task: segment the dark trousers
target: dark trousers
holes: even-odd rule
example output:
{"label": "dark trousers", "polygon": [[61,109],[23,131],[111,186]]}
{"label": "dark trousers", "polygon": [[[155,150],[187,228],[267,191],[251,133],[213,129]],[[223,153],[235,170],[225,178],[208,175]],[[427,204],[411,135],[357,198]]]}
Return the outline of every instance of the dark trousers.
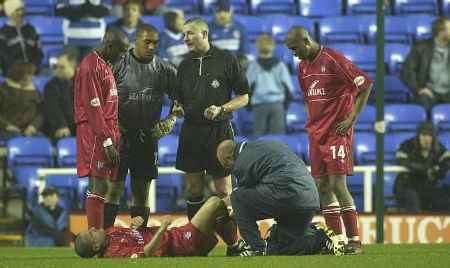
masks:
{"label": "dark trousers", "polygon": [[[289,244],[289,241],[293,241],[304,236],[305,232],[311,224],[315,209],[305,209],[301,208],[300,204],[296,204],[294,198],[287,200],[281,200],[276,198],[273,193],[277,192],[266,187],[259,185],[253,188],[240,187],[234,190],[231,195],[231,200],[235,215],[235,217],[240,233],[246,242],[250,245],[253,250],[262,251],[266,250],[266,243],[261,237],[256,221],[268,218],[274,218],[277,222],[277,226],[278,232],[283,233],[284,238],[292,238],[290,239],[284,239],[284,243]],[[268,249],[274,247],[278,248],[284,246],[278,245],[278,241],[276,245],[267,245]]]}

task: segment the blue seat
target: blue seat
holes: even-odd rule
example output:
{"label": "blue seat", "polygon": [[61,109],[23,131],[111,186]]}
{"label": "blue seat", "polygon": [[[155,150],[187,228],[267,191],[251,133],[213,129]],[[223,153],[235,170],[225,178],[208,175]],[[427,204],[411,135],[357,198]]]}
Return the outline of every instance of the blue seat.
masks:
{"label": "blue seat", "polygon": [[33,83],[41,95],[43,95],[44,90],[45,86],[47,83],[51,78],[51,76],[43,75],[38,75],[33,77]]}
{"label": "blue seat", "polygon": [[291,103],[286,113],[286,126],[288,133],[298,132],[306,130],[305,129],[305,124],[307,120],[307,116],[304,105],[297,103]]}
{"label": "blue seat", "polygon": [[406,132],[390,133],[386,135],[385,136],[384,157],[385,163],[392,164],[396,163],[395,162],[395,156],[396,152],[402,143],[408,139],[414,137],[416,134],[416,132]]}
{"label": "blue seat", "polygon": [[411,14],[424,13],[433,14],[437,15],[439,11],[438,5],[438,1],[436,0],[398,0],[394,1],[394,13],[399,14]]}
{"label": "blue seat", "polygon": [[161,166],[174,166],[176,161],[177,150],[178,146],[178,136],[172,135],[167,135],[160,139],[159,141],[158,154],[159,162]]}
{"label": "blue seat", "polygon": [[409,101],[411,97],[411,93],[407,86],[396,76],[392,75],[387,75],[384,77],[384,81],[385,101],[388,102],[407,102]]}
{"label": "blue seat", "polygon": [[321,1],[303,0],[299,0],[299,10],[301,16],[312,17],[318,17],[337,16],[342,15],[342,11],[343,7],[342,0],[328,1]]}
{"label": "blue seat", "polygon": [[[376,14],[376,6],[377,0],[348,0],[347,3],[347,14],[350,15],[373,14]],[[387,3],[384,7],[385,14],[390,14],[392,11],[391,5]]]}
{"label": "blue seat", "polygon": [[425,109],[422,106],[414,104],[391,104],[385,106],[385,119],[387,126],[388,131],[415,131],[419,123],[426,121],[427,117]]}
{"label": "blue seat", "polygon": [[165,28],[163,18],[162,16],[142,16],[141,18],[143,22],[144,22],[153,26],[161,32],[162,30],[163,32]]}
{"label": "blue seat", "polygon": [[350,60],[354,63],[362,70],[369,74],[374,76],[376,72],[376,50],[375,46],[371,45],[347,44],[332,44],[330,47],[342,53],[346,58]]}
{"label": "blue seat", "polygon": [[272,32],[272,21],[270,20],[265,19],[262,17],[257,16],[235,15],[235,20],[241,24],[246,28],[248,38],[250,42],[254,42],[260,35],[264,33],[268,33],[271,34]]}
{"label": "blue seat", "polygon": [[399,173],[393,172],[387,172],[385,173],[384,174],[384,202],[385,208],[391,208],[396,206],[396,202],[393,190],[394,190],[395,181],[398,174]]}
{"label": "blue seat", "polygon": [[393,74],[399,74],[401,70],[401,66],[406,58],[408,54],[410,49],[409,45],[401,44],[386,44],[385,47],[385,63],[387,64],[388,68],[388,73]]}
{"label": "blue seat", "polygon": [[301,158],[303,159],[304,157],[305,151],[303,148],[302,144],[299,139],[299,135],[291,135],[275,134],[272,134],[268,135],[264,135],[257,138],[260,140],[271,140],[278,141],[284,143],[297,155]]}
{"label": "blue seat", "polygon": [[437,104],[439,105],[435,105],[432,109],[432,120],[435,126],[441,131],[450,131],[450,104]]}
{"label": "blue seat", "polygon": [[442,0],[442,10],[443,14],[448,15],[446,16],[450,15],[450,0]]}
{"label": "blue seat", "polygon": [[38,0],[40,1],[32,0],[25,0],[26,12],[27,14],[34,15],[38,15],[53,16],[54,14],[55,7],[56,3],[56,0]]}
{"label": "blue seat", "polygon": [[20,190],[25,194],[25,198],[27,199],[31,198],[31,194],[37,189],[38,185],[39,177],[38,179],[37,171],[38,167],[33,166],[29,166],[25,167],[17,168],[13,174],[16,184],[16,187]]}
{"label": "blue seat", "polygon": [[319,36],[321,43],[325,44],[336,43],[364,43],[364,35],[360,25],[359,20],[354,17],[348,16],[340,16],[338,17],[327,17],[320,20],[319,27]]}
{"label": "blue seat", "polygon": [[199,4],[197,0],[167,0],[163,3],[168,7],[173,8],[180,9],[184,11],[184,13],[191,14],[198,14],[200,9],[200,8]]}
{"label": "blue seat", "polygon": [[353,144],[356,163],[359,165],[365,165],[374,163],[376,159],[376,147],[375,134],[367,132],[357,132],[354,137],[354,144]]}
{"label": "blue seat", "polygon": [[[249,10],[250,10],[248,5],[247,0],[231,0],[231,5],[234,13],[241,14],[249,14]],[[201,0],[202,4],[202,8],[203,14],[213,14],[214,12],[215,4],[218,0]]]}
{"label": "blue seat", "polygon": [[409,16],[405,16],[404,20],[406,24],[407,22],[409,34],[415,39],[413,40],[421,40],[428,39],[432,37],[432,24],[436,17],[431,15],[414,15]]}
{"label": "blue seat", "polygon": [[88,178],[84,177],[86,178],[78,178],[76,185],[77,203],[77,208],[80,209],[84,209],[85,205],[86,193],[88,189],[88,183],[89,185]]}
{"label": "blue seat", "polygon": [[13,169],[22,166],[30,166],[49,167],[53,165],[53,150],[52,146],[50,142],[47,138],[43,137],[17,137],[7,140],[7,159],[8,167]]}
{"label": "blue seat", "polygon": [[59,167],[75,167],[76,165],[76,156],[77,152],[76,147],[76,139],[73,137],[67,137],[59,140],[58,141],[56,146],[57,156],[57,163]]}
{"label": "blue seat", "polygon": [[239,135],[247,137],[249,137],[253,135],[253,116],[251,112],[244,108],[242,108],[235,112],[234,117],[235,115]]}
{"label": "blue seat", "polygon": [[375,118],[376,112],[375,107],[371,105],[366,105],[358,116],[358,118],[354,128],[355,128],[356,131],[371,131],[373,130],[373,126],[375,122]]}
{"label": "blue seat", "polygon": [[63,27],[62,26],[63,22],[63,18],[58,17],[38,16],[30,16],[26,18],[35,28],[40,37],[40,40],[43,45],[52,44],[58,44],[63,45],[64,43]]}
{"label": "blue seat", "polygon": [[304,156],[303,160],[304,160],[306,164],[310,164],[310,153],[309,142],[309,138],[307,134],[305,133],[301,133],[299,134],[295,134],[298,135],[298,139],[301,147],[303,150],[303,156]]}
{"label": "blue seat", "polygon": [[314,21],[308,18],[297,16],[289,16],[281,14],[275,15],[269,15],[262,17],[265,19],[270,20],[271,24],[272,34],[276,42],[281,43],[285,46],[284,42],[287,36],[287,33],[292,26],[297,25],[301,25],[304,27],[312,34],[314,33]]}
{"label": "blue seat", "polygon": [[295,0],[260,0],[256,1],[251,1],[251,10],[252,14],[258,15],[261,14],[273,13],[290,14],[298,14],[298,12],[297,5]]}
{"label": "blue seat", "polygon": [[64,49],[64,46],[61,44],[46,44],[48,45],[43,45],[42,48],[44,55],[44,59],[43,57],[42,63],[44,66],[49,67],[55,64],[58,56],[61,55]]}
{"label": "blue seat", "polygon": [[441,132],[438,136],[439,141],[448,149],[446,150],[450,150],[450,132],[443,132],[442,134]]}
{"label": "blue seat", "polygon": [[77,180],[78,178],[74,175],[47,175],[45,178],[46,186],[51,186],[57,189],[59,193],[63,206],[68,209],[75,207],[75,196],[77,185]]}
{"label": "blue seat", "polygon": [[363,211],[364,209],[364,181],[362,173],[355,173],[351,176],[347,176],[347,185],[350,192],[351,193],[354,200],[357,211]]}
{"label": "blue seat", "polygon": [[[408,26],[409,22],[406,21],[408,17],[398,16],[385,16],[385,33],[384,37],[386,43],[396,43],[411,44],[413,40],[410,31],[410,26]],[[377,29],[375,16],[371,22],[370,20],[368,36],[368,41],[371,45],[376,43],[376,37]]]}

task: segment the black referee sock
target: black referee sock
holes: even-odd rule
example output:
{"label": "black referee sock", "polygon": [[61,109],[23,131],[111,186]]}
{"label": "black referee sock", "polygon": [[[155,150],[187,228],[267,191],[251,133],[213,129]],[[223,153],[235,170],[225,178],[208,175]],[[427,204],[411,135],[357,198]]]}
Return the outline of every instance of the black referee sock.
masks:
{"label": "black referee sock", "polygon": [[194,197],[190,198],[186,201],[187,205],[187,214],[189,221],[193,218],[198,211],[203,205],[205,202],[204,197],[202,196],[200,197]]}
{"label": "black referee sock", "polygon": [[104,206],[104,221],[103,228],[106,229],[113,226],[115,221],[116,216],[119,208],[119,205],[110,203],[105,203]]}
{"label": "black referee sock", "polygon": [[142,217],[144,221],[142,225],[142,227],[147,227],[147,225],[150,213],[150,209],[149,207],[141,206],[132,206],[130,209],[130,216],[133,218],[138,216]]}

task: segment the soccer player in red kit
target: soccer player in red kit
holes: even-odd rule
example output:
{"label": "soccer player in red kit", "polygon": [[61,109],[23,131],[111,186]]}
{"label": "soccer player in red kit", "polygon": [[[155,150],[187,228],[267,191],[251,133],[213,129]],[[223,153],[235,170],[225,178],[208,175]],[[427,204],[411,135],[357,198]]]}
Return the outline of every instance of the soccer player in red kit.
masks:
{"label": "soccer player in red kit", "polygon": [[367,101],[373,84],[370,78],[349,60],[334,50],[322,46],[315,42],[303,27],[293,26],[288,33],[286,45],[301,61],[299,65],[299,81],[304,94],[308,120],[305,126],[308,132],[312,175],[317,181],[323,215],[328,226],[337,234],[342,234],[341,217],[345,226],[346,234],[349,242],[346,246],[346,254],[358,254],[362,252],[361,243],[359,237],[357,214],[353,199],[347,187],[346,176],[352,174],[353,170],[352,142],[353,136],[353,126],[357,118]]}
{"label": "soccer player in red kit", "polygon": [[[211,197],[200,209],[197,214],[193,217],[190,223],[180,227],[175,227],[167,230],[171,221],[164,221],[160,227],[140,227],[144,220],[139,216],[132,219],[131,228],[111,227],[105,230],[92,228],[79,234],[75,241],[75,251],[80,257],[89,258],[96,256],[101,257],[133,257],[190,256],[205,256],[214,248],[218,241],[214,232],[218,225],[229,226],[231,219],[224,201],[216,197]],[[234,243],[242,248],[246,245],[241,241],[238,242],[233,230],[221,233],[227,235],[234,236]],[[231,239],[223,237],[225,242]]]}
{"label": "soccer player in red kit", "polygon": [[89,190],[85,204],[88,223],[89,227],[103,228],[104,214],[104,202],[119,202],[121,191],[119,183],[114,182],[117,172],[119,159],[117,149],[119,142],[118,115],[118,101],[117,90],[110,63],[115,61],[128,50],[128,40],[125,34],[117,30],[112,29],[107,31],[99,48],[86,55],[80,64],[74,80],[74,97],[77,151],[77,176],[82,177],[89,177]]}

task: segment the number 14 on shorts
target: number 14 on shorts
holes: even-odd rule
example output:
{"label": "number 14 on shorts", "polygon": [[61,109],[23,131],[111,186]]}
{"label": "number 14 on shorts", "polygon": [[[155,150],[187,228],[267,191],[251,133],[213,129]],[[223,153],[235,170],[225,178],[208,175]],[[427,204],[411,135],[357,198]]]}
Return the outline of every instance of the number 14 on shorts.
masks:
{"label": "number 14 on shorts", "polygon": [[340,145],[336,146],[337,145],[333,145],[329,147],[332,155],[332,159],[345,159],[346,155],[345,153],[345,149],[344,145]]}

